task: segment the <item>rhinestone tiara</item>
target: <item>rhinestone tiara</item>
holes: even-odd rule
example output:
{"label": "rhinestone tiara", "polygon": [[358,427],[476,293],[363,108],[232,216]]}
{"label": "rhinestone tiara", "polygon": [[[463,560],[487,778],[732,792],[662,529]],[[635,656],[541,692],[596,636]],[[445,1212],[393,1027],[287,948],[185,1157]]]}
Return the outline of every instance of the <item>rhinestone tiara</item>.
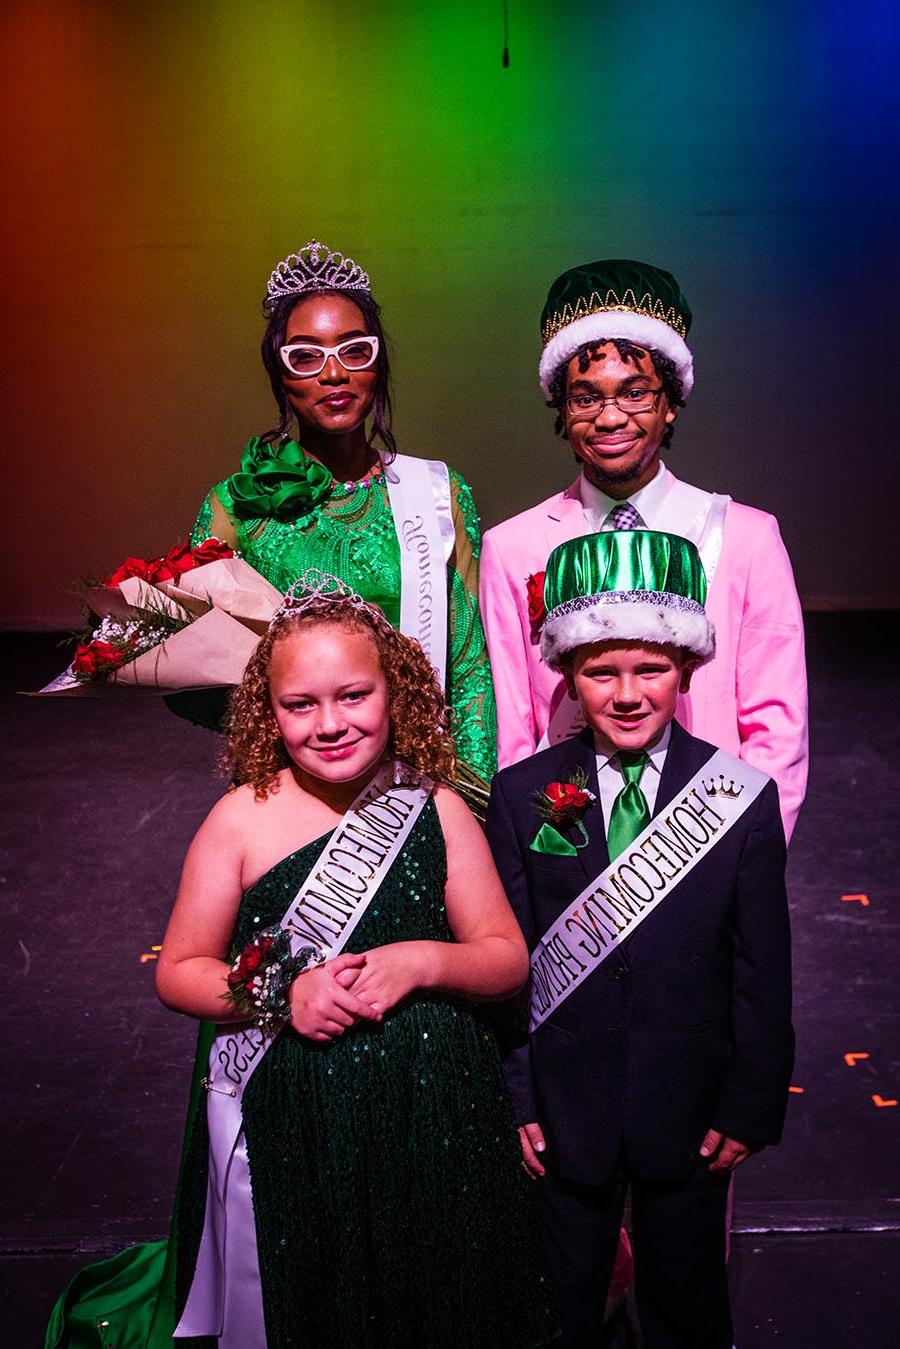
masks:
{"label": "rhinestone tiara", "polygon": [[272,624],[290,614],[313,612],[316,607],[337,602],[344,603],[353,610],[365,612],[380,623],[389,626],[381,610],[367,601],[339,578],[315,568],[309,568],[290,586],[272,617]]}
{"label": "rhinestone tiara", "polygon": [[327,289],[370,292],[369,275],[351,259],[330,250],[319,241],[311,240],[299,251],[279,262],[269,277],[264,307],[269,315],[277,301],[286,296],[302,294],[310,290]]}

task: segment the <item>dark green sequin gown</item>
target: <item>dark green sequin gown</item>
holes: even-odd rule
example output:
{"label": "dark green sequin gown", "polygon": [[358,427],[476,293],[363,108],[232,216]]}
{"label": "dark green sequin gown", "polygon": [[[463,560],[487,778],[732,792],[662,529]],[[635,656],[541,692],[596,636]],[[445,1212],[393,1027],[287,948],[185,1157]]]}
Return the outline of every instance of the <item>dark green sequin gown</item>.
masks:
{"label": "dark green sequin gown", "polygon": [[[243,1112],[252,1186],[269,1349],[524,1349],[549,1343],[552,1331],[527,1181],[494,1038],[476,1007],[450,997],[413,996],[376,1025],[354,1029],[330,1046],[318,1046],[288,1030],[282,1032],[247,1085]],[[451,940],[443,900],[447,861],[436,808],[431,800],[347,947],[355,952],[402,940]],[[327,835],[281,860],[244,894],[233,943],[240,949],[259,928],[278,921],[327,842]],[[203,1112],[199,1112],[189,1143],[177,1221],[178,1304],[186,1297],[203,1216],[207,1141]],[[213,1349],[214,1340],[181,1343]]]}

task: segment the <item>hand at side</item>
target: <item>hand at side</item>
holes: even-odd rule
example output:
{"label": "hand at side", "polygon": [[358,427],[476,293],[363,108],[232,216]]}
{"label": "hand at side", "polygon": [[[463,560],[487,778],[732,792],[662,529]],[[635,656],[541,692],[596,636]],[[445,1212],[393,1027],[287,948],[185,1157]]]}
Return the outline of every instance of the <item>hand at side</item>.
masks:
{"label": "hand at side", "polygon": [[714,1172],[732,1172],[752,1154],[762,1149],[741,1142],[711,1128],[707,1133],[700,1148],[700,1156],[705,1159],[709,1158],[709,1171]]}
{"label": "hand at side", "polygon": [[539,1153],[543,1152],[546,1146],[543,1134],[538,1123],[530,1123],[519,1127],[519,1133],[523,1156],[523,1165],[531,1178],[538,1178],[544,1176],[545,1169],[540,1159]]}

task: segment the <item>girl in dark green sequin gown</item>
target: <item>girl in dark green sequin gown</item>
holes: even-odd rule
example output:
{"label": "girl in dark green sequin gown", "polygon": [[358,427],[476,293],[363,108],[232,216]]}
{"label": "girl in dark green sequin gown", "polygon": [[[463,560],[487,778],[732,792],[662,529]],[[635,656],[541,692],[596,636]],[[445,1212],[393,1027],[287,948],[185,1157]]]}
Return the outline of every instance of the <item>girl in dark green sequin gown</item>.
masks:
{"label": "girl in dark green sequin gown", "polygon": [[[551,1331],[528,1187],[494,1038],[474,1001],[509,996],[527,975],[527,955],[478,826],[458,796],[438,786],[341,956],[294,978],[290,1020],[248,1082],[243,1107],[268,1349],[331,1349],[350,1344],[377,1349],[523,1349],[548,1343]],[[344,600],[317,600],[276,620],[250,664],[234,702],[231,742],[236,772],[246,783],[218,803],[193,843],[158,969],[160,996],[178,1010],[221,1021],[228,951],[232,956],[281,917],[330,839],[333,827],[388,754],[434,776],[447,774],[453,759],[439,687],[419,648],[371,610]],[[205,1206],[207,1137],[202,1110],[190,1130],[175,1228],[179,1309],[190,1286]],[[214,1340],[188,1340],[190,1346],[214,1349]]]}
{"label": "girl in dark green sequin gown", "polygon": [[[494,1040],[473,1005],[416,993],[378,1024],[360,1023],[326,1048],[285,1030],[247,1086],[243,1114],[257,1219],[257,1236],[270,1346],[470,1346],[521,1346],[544,1343],[543,1288],[530,1230],[530,1197]],[[445,846],[434,801],[425,808],[406,847],[348,945],[354,952],[397,941],[451,941],[444,904]],[[243,895],[235,933],[235,947],[244,947],[258,927],[277,922],[326,843],[322,837],[280,861]],[[202,1114],[193,1129],[179,1221],[179,1304],[186,1295],[203,1217],[206,1177],[206,1129]]]}

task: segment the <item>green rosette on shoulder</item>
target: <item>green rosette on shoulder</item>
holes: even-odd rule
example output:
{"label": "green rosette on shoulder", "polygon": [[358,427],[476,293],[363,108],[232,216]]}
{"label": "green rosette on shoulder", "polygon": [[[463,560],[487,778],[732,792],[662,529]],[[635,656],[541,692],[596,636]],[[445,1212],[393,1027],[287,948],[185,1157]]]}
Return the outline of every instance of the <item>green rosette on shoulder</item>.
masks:
{"label": "green rosette on shoulder", "polygon": [[294,520],[307,516],[328,497],[333,485],[333,476],[322,464],[306,455],[301,446],[291,439],[272,445],[254,436],[247,444],[242,457],[240,470],[227,479],[226,486],[232,502],[232,512],[238,519],[259,519]]}

